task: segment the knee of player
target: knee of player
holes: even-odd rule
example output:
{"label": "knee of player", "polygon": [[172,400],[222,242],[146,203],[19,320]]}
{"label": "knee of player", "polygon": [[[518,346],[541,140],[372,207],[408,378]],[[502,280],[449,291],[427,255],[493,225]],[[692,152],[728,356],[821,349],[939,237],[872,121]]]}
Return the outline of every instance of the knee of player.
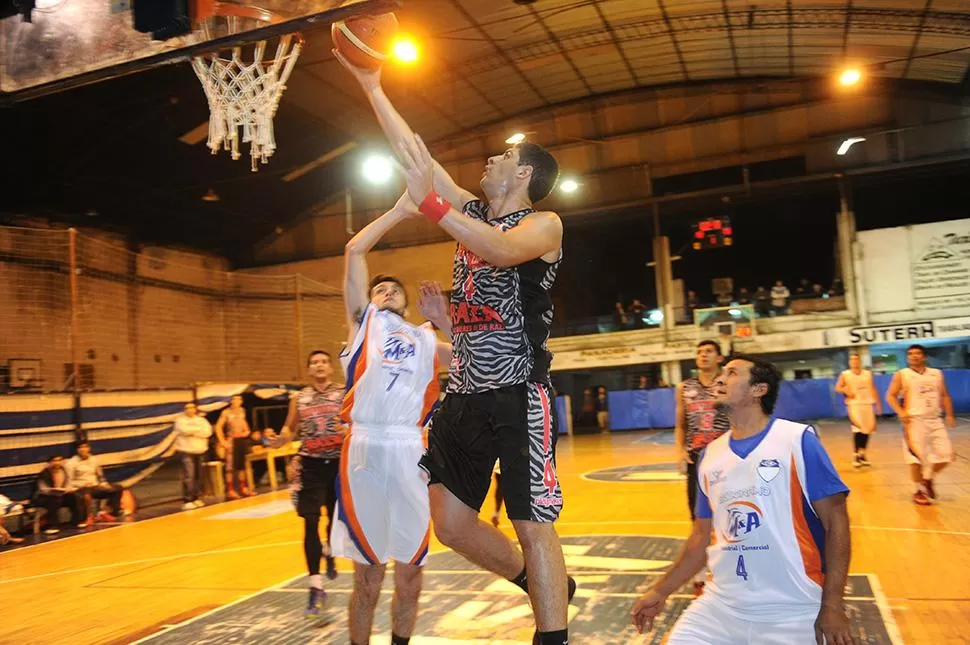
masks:
{"label": "knee of player", "polygon": [[398,566],[395,571],[395,589],[398,595],[404,599],[416,599],[422,590],[423,580],[421,569],[417,567],[410,567]]}
{"label": "knee of player", "polygon": [[464,528],[453,518],[443,516],[439,518],[434,518],[433,524],[433,528],[436,538],[443,544],[450,547],[454,547],[460,543]]}
{"label": "knee of player", "polygon": [[539,522],[524,520],[513,520],[512,523],[522,549],[526,551],[532,548],[545,545],[551,540],[557,538],[554,525],[548,522]]}

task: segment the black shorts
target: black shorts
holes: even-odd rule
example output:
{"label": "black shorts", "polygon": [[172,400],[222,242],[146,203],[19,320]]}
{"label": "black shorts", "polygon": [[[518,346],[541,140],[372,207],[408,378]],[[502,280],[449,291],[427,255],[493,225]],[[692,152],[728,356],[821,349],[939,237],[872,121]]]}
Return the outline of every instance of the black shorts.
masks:
{"label": "black shorts", "polygon": [[440,483],[471,509],[480,510],[487,495],[496,458],[500,461],[502,476],[502,492],[509,519],[554,522],[561,511],[563,500],[555,466],[555,449],[558,437],[554,400],[549,386],[531,382],[476,394],[448,394],[433,418],[428,438],[428,449],[419,464],[430,474],[430,484]]}
{"label": "black shorts", "polygon": [[297,467],[292,490],[293,496],[293,502],[299,516],[304,517],[311,515],[321,515],[321,508],[326,507],[332,516],[336,501],[336,479],[339,473],[340,458],[329,459],[301,456]]}

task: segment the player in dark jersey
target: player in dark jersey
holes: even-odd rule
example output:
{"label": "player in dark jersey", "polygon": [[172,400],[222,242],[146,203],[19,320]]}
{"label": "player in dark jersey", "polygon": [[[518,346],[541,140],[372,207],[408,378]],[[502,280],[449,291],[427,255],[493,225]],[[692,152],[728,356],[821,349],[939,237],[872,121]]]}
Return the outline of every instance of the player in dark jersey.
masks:
{"label": "player in dark jersey", "polygon": [[[537,625],[536,643],[566,645],[568,600],[576,585],[567,576],[561,546],[553,524],[564,502],[555,467],[556,423],[549,371],[552,357],[546,346],[553,311],[549,294],[562,256],[562,222],[555,212],[535,210],[532,205],[549,195],[558,178],[558,163],[544,148],[532,143],[521,143],[487,160],[481,182],[486,201],[457,186],[394,108],[380,86],[380,71],[356,69],[334,53],[360,82],[385,133],[406,168],[409,195],[422,213],[457,240],[451,301],[453,355],[446,398],[432,421],[428,449],[420,464],[430,475],[431,514],[438,539],[476,564],[514,582],[530,595]],[[501,462],[503,494],[507,512],[521,544],[521,551],[497,529],[477,517],[489,489],[491,472],[497,458]]]}
{"label": "player in dark jersey", "polygon": [[279,447],[297,438],[301,442],[298,454],[291,465],[293,474],[291,492],[298,515],[304,519],[304,549],[310,585],[307,618],[319,615],[325,597],[320,572],[320,564],[323,548],[319,533],[322,507],[326,507],[328,514],[326,563],[328,578],[335,579],[337,573],[329,545],[330,530],[333,522],[336,499],[336,485],[344,433],[339,421],[339,411],[345,392],[344,386],[332,382],[333,368],[331,355],[323,350],[314,350],[308,357],[308,374],[311,384],[291,398],[287,418],[279,434],[267,431],[266,436],[272,446]]}
{"label": "player in dark jersey", "polygon": [[[693,522],[697,488],[697,478],[696,465],[702,450],[712,441],[730,429],[730,421],[726,410],[715,408],[714,382],[719,374],[723,359],[720,345],[714,340],[703,340],[696,347],[695,364],[699,371],[697,378],[687,379],[678,385],[676,391],[676,415],[675,438],[678,454],[686,466],[689,513]],[[703,570],[694,578],[695,592],[700,593],[704,584]]]}

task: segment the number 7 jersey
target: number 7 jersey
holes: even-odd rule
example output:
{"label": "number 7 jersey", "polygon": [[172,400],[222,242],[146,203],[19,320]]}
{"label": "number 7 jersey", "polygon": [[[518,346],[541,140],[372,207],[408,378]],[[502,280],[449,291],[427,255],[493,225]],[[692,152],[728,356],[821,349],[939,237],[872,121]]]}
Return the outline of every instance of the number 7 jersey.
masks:
{"label": "number 7 jersey", "polygon": [[426,425],[438,400],[439,392],[437,348],[437,338],[430,326],[414,326],[392,311],[378,309],[370,303],[364,312],[358,332],[352,344],[341,353],[341,361],[347,377],[347,388],[340,414],[342,421],[350,426],[351,433],[354,426],[413,427],[418,431]]}
{"label": "number 7 jersey", "polygon": [[819,612],[825,574],[824,529],[812,506],[813,501],[848,490],[837,476],[812,427],[780,419],[772,419],[767,429],[758,435],[732,442],[730,433],[720,437],[707,446],[698,469],[699,498],[696,511],[698,518],[710,518],[712,522],[711,543],[707,550],[708,565],[714,577],[704,590],[719,605],[742,619],[757,622],[778,622],[813,617]]}

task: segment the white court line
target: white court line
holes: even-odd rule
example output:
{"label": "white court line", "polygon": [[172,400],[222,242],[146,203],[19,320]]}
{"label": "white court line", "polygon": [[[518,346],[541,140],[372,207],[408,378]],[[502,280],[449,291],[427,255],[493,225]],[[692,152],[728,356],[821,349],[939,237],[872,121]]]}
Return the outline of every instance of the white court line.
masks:
{"label": "white court line", "polygon": [[[181,628],[196,621],[216,613],[224,610],[269,591],[280,590],[280,587],[290,583],[299,578],[304,577],[304,575],[298,575],[279,583],[245,596],[231,602],[212,609],[199,615],[176,624],[167,627],[153,634],[149,635],[129,644],[134,645],[147,642],[158,637],[166,634],[173,629]],[[302,590],[305,594],[307,590]]]}
{"label": "white court line", "polygon": [[878,578],[875,574],[865,574],[868,579],[874,595],[876,605],[879,611],[892,645],[903,645],[903,641],[902,636],[887,599],[883,591]]}
{"label": "white court line", "polygon": [[[422,589],[421,596],[509,596],[521,597],[526,602],[528,597],[519,589],[505,591],[499,590],[492,591],[482,590],[444,590]],[[633,592],[598,592],[589,590],[589,595],[594,595],[598,598],[639,598],[644,594]],[[263,590],[267,593],[273,592],[278,593],[297,593],[306,594],[307,589],[293,589],[278,588]],[[670,594],[667,599],[696,599],[695,594]],[[843,600],[872,602],[875,598],[869,597],[846,596]],[[354,589],[327,589],[326,594],[351,594]],[[393,594],[393,588],[382,588],[381,594]],[[577,597],[581,597],[582,587],[577,592]]]}
{"label": "white court line", "polygon": [[270,548],[302,544],[302,540],[291,540],[283,542],[245,546],[160,556],[128,561],[111,563],[78,568],[55,571],[23,577],[0,580],[0,585],[8,584],[89,571],[114,568],[156,562],[162,562],[187,558]]}
{"label": "white court line", "polygon": [[[690,525],[691,521],[685,520],[618,520],[616,521],[561,522],[556,522],[555,526],[589,526],[612,525],[630,526],[645,525]],[[872,526],[864,525],[851,525],[850,529],[861,530],[918,533],[937,535],[945,535],[963,537],[970,537],[970,531],[959,531],[897,527]],[[663,537],[679,539],[675,536],[654,536]],[[572,537],[568,535],[562,535],[561,538]]]}
{"label": "white court line", "polygon": [[238,502],[251,501],[263,496],[268,496],[286,491],[277,490],[260,493],[252,497],[245,497],[235,500],[227,500],[189,511],[177,511],[142,520],[138,520],[117,523],[109,529],[103,529],[96,531],[88,531],[69,536],[19,547],[3,552],[8,554],[22,551],[33,548],[52,545],[74,539],[98,534],[103,530],[108,530],[142,525],[157,520],[168,519],[179,516],[182,514],[205,509],[215,509],[222,508],[222,505],[234,504]]}

